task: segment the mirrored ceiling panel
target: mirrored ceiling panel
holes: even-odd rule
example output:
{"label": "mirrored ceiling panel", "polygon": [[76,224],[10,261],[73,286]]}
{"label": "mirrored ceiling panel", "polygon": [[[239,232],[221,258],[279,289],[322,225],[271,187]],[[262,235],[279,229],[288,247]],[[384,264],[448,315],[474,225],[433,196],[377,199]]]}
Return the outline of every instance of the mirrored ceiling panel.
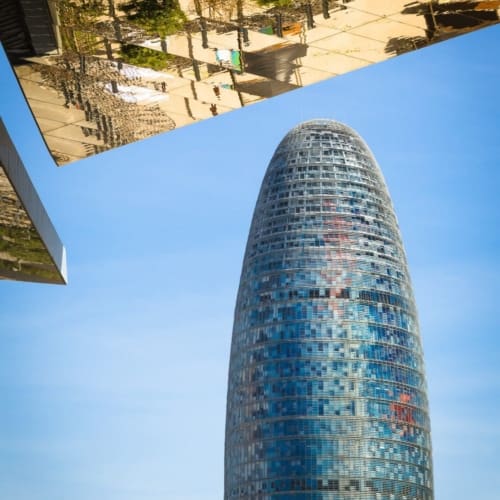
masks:
{"label": "mirrored ceiling panel", "polygon": [[58,284],[66,284],[66,263],[65,250],[47,215],[18,154],[1,120],[0,121],[0,279],[6,279]]}
{"label": "mirrored ceiling panel", "polygon": [[498,23],[500,1],[322,0],[2,0],[0,11],[0,36],[35,117],[56,163],[62,165],[106,150],[224,113],[303,86],[338,75],[483,27]]}

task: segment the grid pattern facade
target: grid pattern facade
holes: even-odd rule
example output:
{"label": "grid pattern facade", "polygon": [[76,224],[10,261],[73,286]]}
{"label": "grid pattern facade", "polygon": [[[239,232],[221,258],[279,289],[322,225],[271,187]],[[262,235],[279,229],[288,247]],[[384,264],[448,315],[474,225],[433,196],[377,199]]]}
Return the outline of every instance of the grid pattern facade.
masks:
{"label": "grid pattern facade", "polygon": [[257,201],[245,255],[235,313],[229,374],[225,453],[225,499],[273,499],[348,500],[356,499],[433,500],[429,416],[421,346],[413,294],[398,226],[382,175],[367,146],[354,130],[331,120],[315,120],[301,124],[286,135],[271,160]]}

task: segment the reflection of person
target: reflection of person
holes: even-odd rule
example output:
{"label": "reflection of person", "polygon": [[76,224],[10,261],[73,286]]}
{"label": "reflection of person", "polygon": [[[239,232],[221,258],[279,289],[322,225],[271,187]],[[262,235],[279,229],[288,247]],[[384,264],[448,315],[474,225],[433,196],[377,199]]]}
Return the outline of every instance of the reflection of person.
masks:
{"label": "reflection of person", "polygon": [[218,114],[217,110],[217,106],[215,104],[211,104],[210,109],[211,112],[213,116],[217,116]]}

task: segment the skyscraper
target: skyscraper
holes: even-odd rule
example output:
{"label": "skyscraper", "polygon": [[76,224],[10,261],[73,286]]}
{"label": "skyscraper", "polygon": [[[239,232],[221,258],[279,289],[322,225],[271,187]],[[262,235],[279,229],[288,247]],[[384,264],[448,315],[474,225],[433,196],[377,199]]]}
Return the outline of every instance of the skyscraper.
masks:
{"label": "skyscraper", "polygon": [[332,120],[313,120],[295,127],[280,143],[267,170],[255,209],[244,260],[235,313],[228,386],[225,456],[225,499],[358,499],[431,500],[433,496],[430,430],[422,352],[415,307],[405,256],[397,223],[383,177],[370,150],[355,131]]}

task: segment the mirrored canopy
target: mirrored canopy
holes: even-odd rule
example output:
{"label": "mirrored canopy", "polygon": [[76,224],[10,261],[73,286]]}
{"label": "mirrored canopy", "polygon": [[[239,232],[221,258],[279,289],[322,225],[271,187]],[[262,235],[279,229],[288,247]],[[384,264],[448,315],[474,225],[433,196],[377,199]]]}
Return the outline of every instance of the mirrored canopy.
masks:
{"label": "mirrored canopy", "polygon": [[0,36],[31,108],[55,161],[60,165],[233,110],[276,95],[332,77],[483,27],[498,23],[500,1],[490,1],[322,0],[2,0],[0,21]]}
{"label": "mirrored canopy", "polygon": [[35,191],[22,162],[0,118],[0,279],[60,284],[67,283],[65,250]]}

